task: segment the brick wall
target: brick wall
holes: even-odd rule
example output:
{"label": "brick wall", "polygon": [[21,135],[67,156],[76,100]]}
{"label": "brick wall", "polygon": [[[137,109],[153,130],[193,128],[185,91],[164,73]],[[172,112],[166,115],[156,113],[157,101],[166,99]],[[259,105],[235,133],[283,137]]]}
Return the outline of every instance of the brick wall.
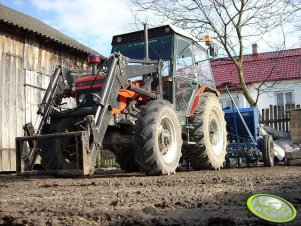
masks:
{"label": "brick wall", "polygon": [[297,109],[299,110],[293,110],[291,111],[290,124],[291,129],[290,134],[291,141],[292,140],[301,141],[301,109]]}

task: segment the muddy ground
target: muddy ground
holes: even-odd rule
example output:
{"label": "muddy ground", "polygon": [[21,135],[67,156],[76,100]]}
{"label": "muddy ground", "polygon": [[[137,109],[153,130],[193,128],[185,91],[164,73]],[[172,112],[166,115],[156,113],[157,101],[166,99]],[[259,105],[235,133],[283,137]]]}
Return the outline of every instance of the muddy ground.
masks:
{"label": "muddy ground", "polygon": [[245,204],[248,197],[257,193],[268,193],[278,195],[290,201],[297,210],[297,216],[295,220],[287,225],[301,225],[301,167],[287,167],[283,165],[270,168],[259,167],[223,169],[218,171],[181,171],[174,175],[154,177],[137,174],[127,174],[120,171],[105,171],[98,175],[87,178],[59,178],[46,176],[24,177],[18,177],[14,175],[0,175],[0,225],[6,225],[232,225],[272,225],[257,218],[248,211]]}

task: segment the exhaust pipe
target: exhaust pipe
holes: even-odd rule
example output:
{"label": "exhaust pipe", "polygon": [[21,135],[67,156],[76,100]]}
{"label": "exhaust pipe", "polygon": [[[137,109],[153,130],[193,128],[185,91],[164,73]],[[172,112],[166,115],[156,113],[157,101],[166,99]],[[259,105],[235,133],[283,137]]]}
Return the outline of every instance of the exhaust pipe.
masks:
{"label": "exhaust pipe", "polygon": [[144,23],[144,56],[145,60],[149,60],[149,49],[148,42],[149,44],[148,37],[148,30],[147,25],[148,24]]}

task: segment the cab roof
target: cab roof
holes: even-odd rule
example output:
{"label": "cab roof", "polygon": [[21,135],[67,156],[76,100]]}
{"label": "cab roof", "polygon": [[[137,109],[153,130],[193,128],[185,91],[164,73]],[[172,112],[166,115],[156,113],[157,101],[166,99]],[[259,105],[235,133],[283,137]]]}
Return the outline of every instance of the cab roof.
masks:
{"label": "cab roof", "polygon": [[[195,42],[204,47],[204,46],[200,41],[200,40],[193,36],[188,32],[174,25],[169,24],[167,25],[161,26],[148,29],[148,32],[149,38],[152,38],[175,33],[182,36],[190,39]],[[112,43],[110,44],[114,45],[126,43],[135,41],[144,40],[144,30],[139,30],[141,31],[137,31],[113,36]]]}

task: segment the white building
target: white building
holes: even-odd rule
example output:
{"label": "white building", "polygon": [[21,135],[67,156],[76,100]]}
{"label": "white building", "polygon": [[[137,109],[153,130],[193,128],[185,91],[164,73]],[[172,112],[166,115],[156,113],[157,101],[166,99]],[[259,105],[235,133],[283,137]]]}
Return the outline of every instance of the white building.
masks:
{"label": "white building", "polygon": [[[265,108],[269,108],[269,105],[273,105],[284,106],[288,104],[292,104],[301,105],[301,48],[295,49],[263,53],[255,53],[244,56],[244,71],[245,79],[251,95],[255,101],[258,95],[258,89],[260,94],[258,98],[258,107],[260,111]],[[229,58],[222,58],[211,61],[211,63],[217,86],[217,87],[221,92],[221,101],[223,108],[232,106],[231,100],[225,88],[227,86],[231,94],[239,108],[249,107],[249,105],[242,93],[239,84],[239,79],[236,67]]]}

